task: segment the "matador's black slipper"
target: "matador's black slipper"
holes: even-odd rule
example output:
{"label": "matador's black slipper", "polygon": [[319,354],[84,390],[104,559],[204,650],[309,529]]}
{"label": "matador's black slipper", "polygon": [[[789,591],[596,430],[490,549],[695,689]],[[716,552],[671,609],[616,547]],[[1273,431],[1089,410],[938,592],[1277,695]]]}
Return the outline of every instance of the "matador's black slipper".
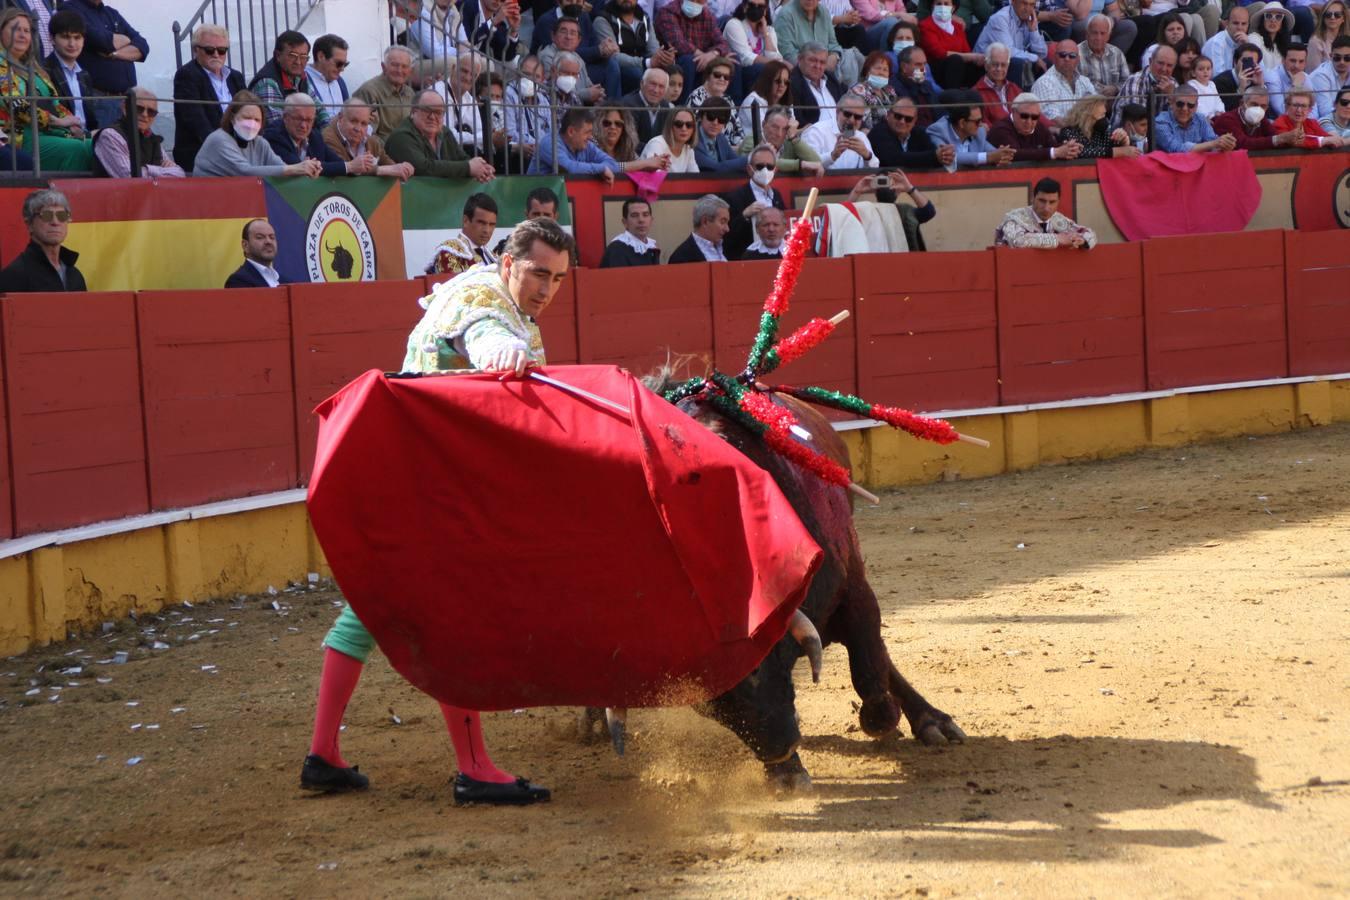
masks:
{"label": "matador's black slipper", "polygon": [[303,765],[300,782],[302,788],[313,791],[336,792],[368,789],[369,781],[367,776],[359,772],[359,767],[355,766],[344,768],[332,765],[316,754],[311,754],[306,757]]}
{"label": "matador's black slipper", "polygon": [[551,797],[551,790],[531,783],[525,778],[517,778],[514,782],[498,783],[476,780],[461,773],[457,773],[454,779],[453,799],[456,805],[480,803],[499,805],[525,805],[548,801]]}

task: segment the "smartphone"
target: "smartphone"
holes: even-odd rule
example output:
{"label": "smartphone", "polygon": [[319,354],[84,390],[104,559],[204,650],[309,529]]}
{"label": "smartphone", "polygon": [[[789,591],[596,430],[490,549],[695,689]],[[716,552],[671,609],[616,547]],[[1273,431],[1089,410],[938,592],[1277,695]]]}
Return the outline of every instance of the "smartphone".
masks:
{"label": "smartphone", "polygon": [[1256,69],[1257,65],[1256,61],[1249,58],[1243,62],[1243,72],[1250,72]]}
{"label": "smartphone", "polygon": [[857,130],[851,126],[848,126],[841,129],[840,131],[841,137],[850,138],[854,136]]}

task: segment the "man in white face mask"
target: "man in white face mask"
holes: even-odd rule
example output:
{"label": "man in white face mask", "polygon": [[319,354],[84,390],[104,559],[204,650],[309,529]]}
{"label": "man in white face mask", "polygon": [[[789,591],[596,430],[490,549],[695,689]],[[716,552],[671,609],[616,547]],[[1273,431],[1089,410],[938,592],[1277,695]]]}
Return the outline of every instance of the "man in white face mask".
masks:
{"label": "man in white face mask", "polygon": [[755,147],[749,156],[746,168],[749,181],[723,197],[730,206],[730,230],[722,242],[727,259],[739,259],[741,254],[753,241],[753,220],[766,209],[786,210],[786,206],[778,192],[771,187],[776,171],[776,152],[771,145],[764,143]]}
{"label": "man in white face mask", "polygon": [[1297,145],[1303,140],[1304,134],[1302,128],[1276,134],[1268,114],[1270,102],[1268,89],[1262,85],[1252,84],[1245,89],[1239,106],[1213,117],[1210,123],[1217,135],[1232,135],[1236,141],[1236,148],[1242,150],[1266,150],[1280,147]]}

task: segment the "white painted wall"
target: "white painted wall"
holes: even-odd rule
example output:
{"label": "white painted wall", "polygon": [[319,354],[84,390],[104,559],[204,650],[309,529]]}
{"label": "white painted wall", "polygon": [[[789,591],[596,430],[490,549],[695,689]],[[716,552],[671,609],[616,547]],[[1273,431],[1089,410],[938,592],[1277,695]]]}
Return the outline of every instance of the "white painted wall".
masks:
{"label": "white painted wall", "polygon": [[[172,108],[171,101],[173,77],[176,69],[172,25],[176,21],[185,26],[201,0],[106,0],[120,11],[150,44],[150,53],[146,61],[137,64],[137,83],[150,88],[161,100],[161,114],[156,129],[171,146],[173,133]],[[348,41],[350,66],[344,78],[353,90],[367,79],[379,73],[380,56],[388,43],[389,24],[388,5],[384,0],[321,0],[299,29],[312,40],[327,32],[336,33]],[[252,36],[243,33],[231,25],[232,45],[237,48]],[[253,4],[257,16],[266,5],[270,21],[271,0],[248,0],[243,5]],[[229,7],[233,21],[235,0],[221,0],[219,8]],[[266,47],[260,46],[259,59],[270,57],[270,38]],[[190,58],[190,48],[184,47],[184,57]],[[255,73],[244,72],[247,81]]]}

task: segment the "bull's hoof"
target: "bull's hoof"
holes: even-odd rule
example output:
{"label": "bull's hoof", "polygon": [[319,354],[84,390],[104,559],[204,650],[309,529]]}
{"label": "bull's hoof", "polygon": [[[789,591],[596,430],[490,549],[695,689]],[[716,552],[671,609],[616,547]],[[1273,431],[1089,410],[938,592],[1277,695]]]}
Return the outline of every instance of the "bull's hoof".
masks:
{"label": "bull's hoof", "polygon": [[598,741],[597,726],[605,722],[605,714],[603,709],[594,707],[585,707],[580,710],[576,724],[576,735],[579,743],[588,744]]}
{"label": "bull's hoof", "polygon": [[964,743],[967,734],[954,722],[951,716],[935,708],[931,707],[920,716],[918,721],[911,723],[916,739],[928,746],[941,746],[951,743]]}
{"label": "bull's hoof", "polygon": [[812,789],[812,780],[800,759],[798,753],[794,751],[789,758],[780,762],[765,764],[765,777],[770,787],[775,793],[782,794],[805,793]]}
{"label": "bull's hoof", "polygon": [[859,710],[859,723],[864,733],[872,737],[881,737],[894,731],[898,726],[901,709],[891,694],[887,693],[864,700]]}

